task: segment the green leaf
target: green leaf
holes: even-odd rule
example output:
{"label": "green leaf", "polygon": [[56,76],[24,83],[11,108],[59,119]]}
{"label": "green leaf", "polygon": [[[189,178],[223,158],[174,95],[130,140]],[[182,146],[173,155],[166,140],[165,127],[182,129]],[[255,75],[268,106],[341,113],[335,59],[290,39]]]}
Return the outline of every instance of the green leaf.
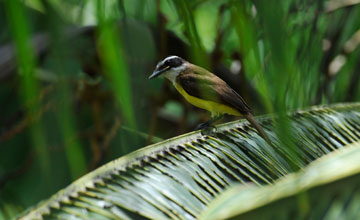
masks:
{"label": "green leaf", "polygon": [[[276,182],[275,184],[264,187],[259,187],[252,185],[237,185],[227,190],[220,196],[210,204],[208,209],[204,211],[199,219],[252,219],[256,218],[263,219],[290,219],[295,216],[308,219],[321,219],[325,217],[333,219],[356,219],[360,217],[358,210],[358,205],[360,202],[360,191],[357,186],[360,180],[360,142],[355,143],[331,153],[312,163],[303,170],[295,174],[290,174]],[[281,210],[281,212],[274,212],[274,210]]]}
{"label": "green leaf", "polygon": [[[194,219],[199,217],[217,197],[234,185],[261,185],[270,184],[287,175],[293,170],[288,161],[295,156],[288,153],[288,147],[279,145],[280,141],[274,132],[273,122],[278,119],[274,116],[266,116],[257,118],[272,142],[272,147],[245,121],[237,121],[218,126],[216,130],[212,136],[204,136],[199,132],[193,132],[158,143],[139,150],[113,161],[79,179],[66,188],[27,212],[23,214],[23,219],[36,219],[40,218],[49,219],[57,218],[90,219]],[[296,136],[288,138],[298,150],[297,159],[298,165],[302,168],[319,157],[356,142],[360,139],[359,125],[360,121],[360,103],[353,104],[341,104],[330,107],[316,107],[303,111],[298,111],[288,114],[288,120]]]}

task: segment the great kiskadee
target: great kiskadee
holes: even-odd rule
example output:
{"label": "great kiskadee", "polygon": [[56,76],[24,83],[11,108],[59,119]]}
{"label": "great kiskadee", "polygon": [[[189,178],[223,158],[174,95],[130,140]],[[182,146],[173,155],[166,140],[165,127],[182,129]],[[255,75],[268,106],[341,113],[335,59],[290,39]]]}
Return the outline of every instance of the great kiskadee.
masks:
{"label": "great kiskadee", "polygon": [[211,112],[211,120],[198,126],[198,128],[203,128],[209,126],[214,122],[222,117],[223,114],[228,114],[238,116],[244,116],[257,130],[264,139],[269,143],[271,143],[269,138],[254,118],[249,107],[240,95],[231,88],[228,84],[218,77],[205,69],[190,63],[187,61],[177,56],[169,56],[159,62],[149,79],[162,75],[169,79],[178,91],[188,102],[197,107],[207,110]]}

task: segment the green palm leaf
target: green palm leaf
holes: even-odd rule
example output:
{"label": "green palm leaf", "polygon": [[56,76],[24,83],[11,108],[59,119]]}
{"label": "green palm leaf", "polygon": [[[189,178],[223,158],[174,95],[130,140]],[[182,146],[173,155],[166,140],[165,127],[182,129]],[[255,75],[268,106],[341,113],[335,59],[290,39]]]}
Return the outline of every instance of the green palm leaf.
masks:
{"label": "green palm leaf", "polygon": [[234,122],[219,126],[215,134],[211,136],[203,136],[198,132],[193,132],[149,146],[109,163],[79,179],[68,187],[24,214],[23,219],[43,218],[48,219],[151,219],[196,219],[217,196],[235,184],[251,183],[255,185],[261,185],[273,183],[277,179],[294,171],[294,164],[298,167],[304,167],[312,161],[328,153],[360,140],[360,103],[355,104],[344,104],[331,107],[318,107],[303,111],[297,111],[289,115],[292,129],[296,135],[291,140],[293,145],[297,147],[295,157],[287,147],[280,143],[275,133],[271,116],[258,118],[265,131],[275,145],[269,146],[246,121]]}
{"label": "green palm leaf", "polygon": [[296,217],[303,219],[359,219],[360,190],[358,186],[360,181],[360,142],[357,142],[347,147],[331,153],[312,163],[304,170],[297,173],[288,175],[273,185],[262,187],[238,185],[227,190],[210,204],[208,209],[204,211],[199,219],[271,219],[293,219]]}

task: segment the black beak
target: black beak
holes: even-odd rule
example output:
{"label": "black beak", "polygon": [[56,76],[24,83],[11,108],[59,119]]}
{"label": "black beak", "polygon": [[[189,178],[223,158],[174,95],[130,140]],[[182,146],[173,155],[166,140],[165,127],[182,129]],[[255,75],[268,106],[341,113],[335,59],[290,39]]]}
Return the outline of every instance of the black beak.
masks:
{"label": "black beak", "polygon": [[154,78],[158,76],[169,69],[171,67],[168,66],[166,67],[161,70],[156,70],[150,75],[149,79],[150,79]]}

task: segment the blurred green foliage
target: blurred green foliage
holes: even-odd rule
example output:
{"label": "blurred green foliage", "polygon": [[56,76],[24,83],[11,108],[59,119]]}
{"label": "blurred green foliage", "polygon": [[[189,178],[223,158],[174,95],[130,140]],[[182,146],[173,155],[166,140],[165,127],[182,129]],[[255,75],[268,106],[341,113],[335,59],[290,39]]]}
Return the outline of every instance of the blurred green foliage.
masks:
{"label": "blurred green foliage", "polygon": [[294,169],[296,169],[296,150],[287,145],[291,136],[284,113],[288,110],[318,104],[351,101],[359,101],[360,59],[360,4],[331,0],[324,1],[304,0],[278,1],[274,4],[264,0],[243,1],[229,0],[151,0],[90,0],[86,1],[66,0],[1,0],[0,6],[0,218],[6,219],[54,193],[85,173],[109,161],[153,142],[190,131],[199,123],[209,117],[207,112],[188,105],[165,79],[147,80],[158,60],[168,55],[178,55],[192,62],[208,68],[226,81],[245,98],[256,114],[280,112],[282,116],[278,123],[278,133],[294,158]]}

